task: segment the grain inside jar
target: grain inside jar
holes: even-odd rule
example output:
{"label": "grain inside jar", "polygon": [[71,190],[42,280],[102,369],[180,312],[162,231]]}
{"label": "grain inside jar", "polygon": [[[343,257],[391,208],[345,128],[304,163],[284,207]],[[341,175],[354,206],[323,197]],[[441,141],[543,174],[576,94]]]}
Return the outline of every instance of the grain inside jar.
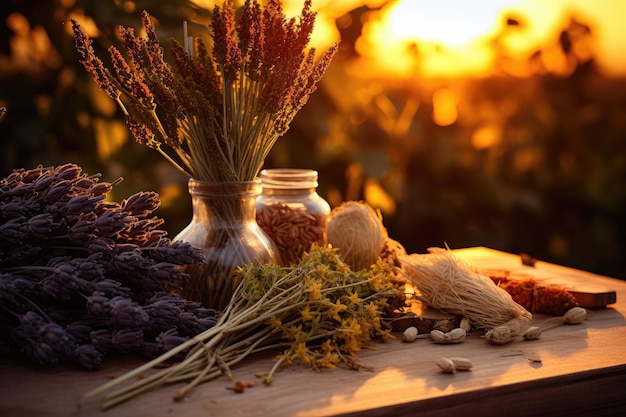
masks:
{"label": "grain inside jar", "polygon": [[307,169],[267,169],[260,172],[262,192],[257,201],[257,222],[278,248],[283,265],[288,266],[298,262],[303,252],[308,251],[313,243],[324,243],[326,226],[330,208],[327,202],[317,194],[318,178],[318,171]]}

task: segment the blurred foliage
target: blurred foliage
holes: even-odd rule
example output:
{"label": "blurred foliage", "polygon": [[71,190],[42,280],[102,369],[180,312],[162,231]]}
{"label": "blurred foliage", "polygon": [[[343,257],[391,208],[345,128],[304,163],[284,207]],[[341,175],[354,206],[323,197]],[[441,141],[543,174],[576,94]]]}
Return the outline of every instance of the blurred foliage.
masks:
{"label": "blurred foliage", "polygon": [[[342,28],[342,48],[316,92],[271,154],[265,166],[314,168],[320,172],[320,193],[334,206],[344,200],[362,199],[381,209],[390,235],[412,252],[422,252],[432,246],[484,246],[516,253],[524,252],[544,260],[626,279],[626,79],[607,79],[597,71],[589,46],[594,40],[590,29],[582,22],[573,18],[551,45],[539,50],[527,61],[514,60],[502,49],[496,63],[497,75],[482,79],[423,79],[418,72],[410,78],[361,77],[351,69],[358,58],[355,46],[360,27]],[[116,42],[115,27],[119,24],[139,27],[139,13],[146,7],[158,21],[159,38],[182,35],[182,18],[195,22],[194,34],[201,33],[210,13],[184,0],[151,1],[9,0],[0,5],[0,105],[9,109],[0,127],[0,175],[5,176],[11,169],[74,162],[90,173],[100,172],[108,182],[122,176],[126,180],[116,188],[116,201],[140,190],[158,190],[163,202],[158,214],[166,220],[166,229],[174,236],[190,219],[190,200],[185,190],[187,180],[155,152],[131,141],[118,108],[93,83],[80,64],[66,20],[75,15],[82,22],[93,19],[97,47],[103,58],[110,42]],[[513,30],[520,22],[511,17],[505,30]],[[419,63],[419,44],[410,50]],[[499,39],[495,36],[492,46],[500,51]],[[364,13],[363,7],[353,10],[354,16]],[[517,77],[521,67],[529,76]]]}

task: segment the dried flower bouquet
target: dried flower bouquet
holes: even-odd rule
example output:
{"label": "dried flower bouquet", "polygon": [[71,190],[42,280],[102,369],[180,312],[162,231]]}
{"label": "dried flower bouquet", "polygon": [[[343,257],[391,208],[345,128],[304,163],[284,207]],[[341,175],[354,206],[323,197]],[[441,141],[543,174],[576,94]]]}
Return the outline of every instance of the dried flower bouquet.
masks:
{"label": "dried flower bouquet", "polygon": [[315,90],[337,49],[337,44],[328,49],[316,63],[315,59],[316,49],[308,47],[316,16],[311,9],[311,0],[306,0],[299,18],[286,19],[280,0],[270,0],[263,10],[257,0],[247,0],[237,19],[233,0],[226,0],[223,7],[214,7],[211,23],[213,45],[211,53],[201,38],[195,38],[187,48],[174,39],[170,39],[173,67],[168,64],[158,40],[152,20],[147,12],[142,12],[142,23],[148,36],[144,39],[135,35],[133,28],[120,27],[120,36],[125,45],[127,60],[115,46],[109,47],[114,75],[94,53],[92,42],[72,19],[76,46],[84,66],[98,84],[123,109],[127,125],[137,141],[157,150],[175,166],[192,178],[211,181],[251,181],[256,178],[276,140],[287,131],[292,120]]}
{"label": "dried flower bouquet", "polygon": [[[350,369],[358,370],[367,367],[356,355],[374,339],[386,340],[394,337],[380,318],[390,310],[389,302],[397,294],[397,289],[391,281],[392,267],[381,259],[368,270],[354,271],[340,259],[337,250],[313,245],[310,252],[304,254],[298,264],[290,267],[269,266],[251,263],[238,270],[242,280],[227,308],[214,326],[157,358],[86,393],[82,399],[85,404],[97,399],[103,409],[107,409],[149,390],[166,385],[185,382],[175,393],[174,399],[181,400],[196,386],[225,374],[231,377],[230,368],[251,354],[266,351],[276,351],[275,364],[267,374],[262,375],[264,384],[271,384],[277,369],[299,362],[316,370],[335,367],[341,363]],[[170,359],[181,352],[188,352],[184,360],[171,364]]]}
{"label": "dried flower bouquet", "polygon": [[[170,38],[172,66],[167,63],[150,16],[144,11],[141,18],[147,38],[137,37],[132,28],[120,27],[120,36],[125,45],[126,58],[115,46],[109,48],[114,73],[95,55],[91,40],[82,32],[78,23],[72,20],[76,46],[84,66],[103,90],[118,103],[126,116],[127,125],[137,141],[157,150],[175,166],[194,180],[224,184],[231,190],[256,180],[267,156],[278,138],[287,131],[292,120],[314,91],[337,49],[337,44],[330,48],[316,61],[316,49],[308,47],[316,16],[311,9],[311,0],[306,0],[299,18],[286,19],[280,0],[269,0],[263,10],[257,0],[247,0],[237,18],[233,0],[226,0],[223,6],[214,8],[210,27],[212,31],[212,52],[201,39],[185,37],[184,44]],[[249,224],[245,198],[219,198],[210,202],[211,225],[192,223],[176,237],[205,250],[207,264],[190,266],[190,279],[183,294],[187,298],[202,302],[205,306],[222,309],[237,285],[233,270],[254,259],[263,262],[278,262],[277,255],[262,230],[256,242],[248,242]],[[199,207],[194,199],[194,218],[206,218],[207,206]],[[198,233],[199,228],[208,230],[203,236]]]}

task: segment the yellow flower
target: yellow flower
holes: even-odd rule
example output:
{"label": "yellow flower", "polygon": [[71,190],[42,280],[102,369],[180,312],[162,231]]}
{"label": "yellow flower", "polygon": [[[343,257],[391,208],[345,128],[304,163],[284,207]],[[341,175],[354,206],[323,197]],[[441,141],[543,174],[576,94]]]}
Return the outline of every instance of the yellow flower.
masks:
{"label": "yellow flower", "polygon": [[282,360],[282,366],[289,367],[293,362],[289,351],[286,350],[281,354],[274,357],[274,361],[278,362],[278,361]]}
{"label": "yellow flower", "polygon": [[381,332],[382,330],[382,324],[381,326],[382,321],[380,320],[374,320],[373,323],[374,328],[377,333]]}
{"label": "yellow flower", "polygon": [[316,301],[321,299],[322,298],[321,294],[321,290],[323,286],[321,282],[316,280],[310,279],[308,280],[307,281],[307,290],[309,294],[309,301]]}
{"label": "yellow flower", "polygon": [[306,305],[306,307],[300,311],[302,317],[302,321],[305,322],[312,320],[315,316],[315,314],[314,313],[310,311],[310,306],[308,305]]}
{"label": "yellow flower", "polygon": [[393,339],[397,338],[391,333],[391,329],[386,329],[380,333],[380,336],[383,341],[385,341],[389,339]]}
{"label": "yellow flower", "polygon": [[[351,332],[356,336],[360,335],[362,333],[362,329],[359,323],[355,318],[350,318],[346,323],[345,320],[342,324],[342,329]],[[345,326],[347,323],[347,327]]]}
{"label": "yellow flower", "polygon": [[374,327],[374,323],[373,325],[372,322],[364,318],[361,318],[360,322],[360,326],[364,335],[367,334],[369,335],[370,329],[371,331]]}
{"label": "yellow flower", "polygon": [[361,344],[356,337],[348,337],[344,339],[344,343],[341,348],[341,350],[347,353],[353,353],[357,352],[361,350]]}
{"label": "yellow flower", "polygon": [[282,338],[288,340],[296,340],[298,339],[300,335],[302,330],[302,326],[301,325],[297,326],[297,327],[293,325],[283,331]]}
{"label": "yellow flower", "polygon": [[359,296],[358,293],[354,292],[356,293],[352,293],[349,295],[348,296],[344,295],[343,298],[347,300],[350,306],[357,305],[363,301]]}
{"label": "yellow flower", "polygon": [[380,297],[377,304],[378,304],[379,308],[383,309],[384,310],[385,308],[389,308],[390,306],[388,302],[388,298],[386,297]]}
{"label": "yellow flower", "polygon": [[321,357],[316,360],[316,366],[320,368],[336,368],[336,366],[341,360],[337,352],[327,352]]}
{"label": "yellow flower", "polygon": [[366,307],[366,310],[369,316],[369,317],[374,318],[378,317],[379,313],[378,312],[378,306],[373,302],[369,302]]}
{"label": "yellow flower", "polygon": [[341,318],[339,314],[347,310],[347,306],[341,303],[339,299],[335,302],[335,303],[331,312],[330,316],[335,320],[338,322],[341,322]]}
{"label": "yellow flower", "polygon": [[294,356],[299,359],[303,361],[304,363],[309,364],[312,362],[312,359],[308,348],[307,347],[305,342],[301,342],[296,345],[294,352]]}
{"label": "yellow flower", "polygon": [[376,264],[372,266],[371,270],[373,277],[370,283],[374,291],[379,292],[388,288],[392,288],[389,278],[392,273],[392,269],[388,263],[379,258]]}
{"label": "yellow flower", "polygon": [[268,322],[269,325],[274,328],[279,328],[281,325],[282,327],[282,323],[279,319],[274,316],[272,316]]}
{"label": "yellow flower", "polygon": [[327,339],[321,346],[321,350],[326,353],[332,352],[336,350],[336,346],[332,343],[331,339]]}

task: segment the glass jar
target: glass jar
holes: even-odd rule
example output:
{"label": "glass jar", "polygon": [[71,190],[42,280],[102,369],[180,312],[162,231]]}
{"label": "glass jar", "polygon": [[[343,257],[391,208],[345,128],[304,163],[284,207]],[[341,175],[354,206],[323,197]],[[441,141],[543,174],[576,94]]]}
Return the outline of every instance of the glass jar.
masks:
{"label": "glass jar", "polygon": [[264,169],[260,174],[262,192],[257,201],[257,222],[277,247],[283,266],[288,266],[297,263],[304,252],[310,250],[313,243],[324,244],[325,238],[326,226],[330,212],[330,205],[317,193],[318,181],[318,172],[310,169]]}
{"label": "glass jar", "polygon": [[202,303],[205,307],[223,310],[228,304],[235,289],[239,283],[234,274],[235,269],[254,260],[267,264],[271,263],[280,264],[277,248],[256,222],[256,201],[261,191],[260,180],[247,182],[215,182],[190,179],[188,185],[192,203],[193,214],[190,224],[173,239],[184,241],[203,250],[205,262],[185,266],[185,271],[190,277],[188,282],[184,284],[182,294],[185,298]]}

